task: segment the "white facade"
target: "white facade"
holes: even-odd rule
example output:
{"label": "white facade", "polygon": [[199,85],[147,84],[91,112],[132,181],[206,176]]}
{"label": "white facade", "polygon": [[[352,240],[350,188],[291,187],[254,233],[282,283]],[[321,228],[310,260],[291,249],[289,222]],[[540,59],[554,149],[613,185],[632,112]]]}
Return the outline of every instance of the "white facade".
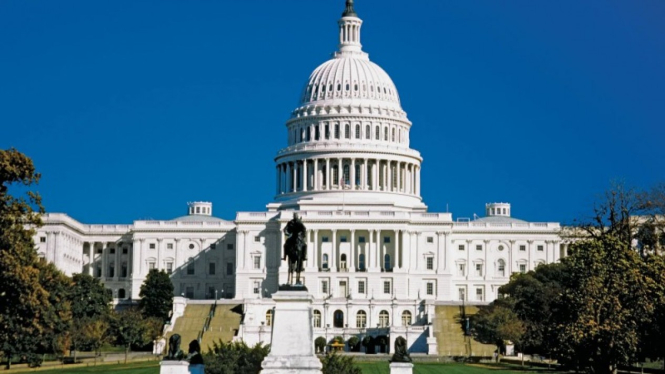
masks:
{"label": "white facade", "polygon": [[451,213],[429,213],[420,195],[421,155],[410,147],[409,133],[412,125],[400,104],[398,92],[390,77],[361,50],[360,38],[361,21],[349,3],[340,22],[339,52],[314,70],[304,88],[301,101],[286,124],[288,144],[276,155],[275,197],[264,212],[239,212],[234,222],[213,218],[211,202],[189,203],[188,215],[168,221],[135,221],[133,225],[84,225],[63,214],[47,214],[35,238],[40,254],[69,274],[83,272],[99,277],[118,299],[136,299],[148,270],[153,267],[171,272],[176,294],[195,299],[234,298],[244,304],[246,314],[239,335],[249,343],[270,340],[269,314],[273,306],[270,296],[286,278],[286,265],[282,260],[283,228],[297,211],[308,230],[308,257],[303,281],[314,297],[315,336],[390,334],[391,340],[404,335],[413,351],[428,352],[428,328],[435,303],[468,302],[485,303],[497,298],[498,287],[508,282],[511,273],[530,271],[540,264],[555,262],[567,251],[559,236],[559,223],[532,223],[512,218],[510,203],[486,204],[486,217],[469,221],[453,221]]}

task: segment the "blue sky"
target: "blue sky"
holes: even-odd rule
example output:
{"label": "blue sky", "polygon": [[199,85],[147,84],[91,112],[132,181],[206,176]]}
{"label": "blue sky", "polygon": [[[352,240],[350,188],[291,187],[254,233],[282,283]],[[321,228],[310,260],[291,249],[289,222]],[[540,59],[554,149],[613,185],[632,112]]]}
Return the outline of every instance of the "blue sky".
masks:
{"label": "blue sky", "polygon": [[[344,7],[344,0],[144,1],[40,1],[0,0],[0,148],[15,147],[32,157],[43,176],[39,188],[47,211],[64,212],[85,223],[128,223],[136,219],[169,219],[185,213],[187,200],[213,200],[215,215],[232,220],[237,211],[263,210],[273,197],[275,174],[273,158],[286,143],[285,123],[310,72],[337,48],[337,21]],[[423,154],[422,194],[431,211],[445,211],[447,205],[455,218],[483,214],[485,202],[506,201],[513,203],[513,216],[532,221],[560,221],[566,223],[589,213],[596,197],[615,179],[643,189],[665,179],[665,1],[529,1],[356,0],[356,9],[363,21],[362,41],[365,52],[392,76],[412,124],[411,146]]]}

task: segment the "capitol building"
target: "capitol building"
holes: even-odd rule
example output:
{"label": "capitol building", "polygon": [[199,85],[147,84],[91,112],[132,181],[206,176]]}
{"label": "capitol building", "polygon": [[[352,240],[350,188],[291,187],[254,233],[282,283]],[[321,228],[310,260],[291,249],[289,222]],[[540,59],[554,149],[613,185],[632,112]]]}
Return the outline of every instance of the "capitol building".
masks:
{"label": "capitol building", "polygon": [[[100,279],[119,303],[137,300],[142,283],[150,269],[161,269],[171,275],[178,304],[203,303],[218,299],[243,305],[244,316],[236,336],[251,344],[270,340],[270,334],[262,333],[262,327],[271,325],[272,295],[287,279],[287,264],[283,260],[284,226],[297,213],[307,228],[308,253],[303,276],[306,287],[314,297],[313,325],[315,336],[347,336],[372,329],[383,330],[392,339],[405,334],[412,352],[436,353],[436,343],[428,326],[434,324],[436,305],[486,304],[498,297],[498,288],[508,282],[511,273],[531,271],[540,264],[557,262],[568,250],[560,235],[559,222],[528,222],[512,217],[511,204],[502,202],[485,204],[485,217],[454,221],[450,212],[430,212],[420,194],[422,157],[409,141],[412,124],[400,103],[399,92],[387,72],[370,60],[361,43],[362,20],[358,16],[350,0],[339,20],[338,50],[311,73],[300,95],[299,105],[293,109],[285,127],[289,142],[275,154],[275,174],[264,176],[275,183],[275,195],[262,212],[238,212],[233,222],[215,217],[212,202],[189,202],[185,215],[169,220],[138,220],[130,225],[81,223],[63,213],[45,213],[43,226],[35,234],[39,254],[69,275],[84,272]],[[438,173],[434,164],[423,172]]]}

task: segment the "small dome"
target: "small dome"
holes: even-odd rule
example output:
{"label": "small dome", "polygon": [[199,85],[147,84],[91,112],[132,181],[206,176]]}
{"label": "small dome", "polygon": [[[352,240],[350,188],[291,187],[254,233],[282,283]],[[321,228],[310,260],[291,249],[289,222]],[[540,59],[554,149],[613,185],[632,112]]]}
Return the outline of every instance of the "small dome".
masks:
{"label": "small dome", "polygon": [[391,79],[383,69],[369,60],[366,56],[350,54],[339,54],[334,58],[325,62],[314,70],[304,88],[301,103],[303,105],[319,101],[351,99],[365,99],[389,102],[399,105],[399,98],[396,87]]}

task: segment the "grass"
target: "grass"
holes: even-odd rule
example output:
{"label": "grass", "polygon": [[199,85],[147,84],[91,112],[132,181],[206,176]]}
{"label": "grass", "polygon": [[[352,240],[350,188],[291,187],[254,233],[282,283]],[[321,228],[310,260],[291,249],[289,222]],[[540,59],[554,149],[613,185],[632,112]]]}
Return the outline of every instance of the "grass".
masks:
{"label": "grass", "polygon": [[43,370],[35,371],[40,374],[66,374],[73,373],[77,374],[92,373],[103,373],[126,374],[159,374],[159,362],[154,361],[150,362],[141,362],[126,364],[101,365],[84,367],[65,367],[61,369]]}

